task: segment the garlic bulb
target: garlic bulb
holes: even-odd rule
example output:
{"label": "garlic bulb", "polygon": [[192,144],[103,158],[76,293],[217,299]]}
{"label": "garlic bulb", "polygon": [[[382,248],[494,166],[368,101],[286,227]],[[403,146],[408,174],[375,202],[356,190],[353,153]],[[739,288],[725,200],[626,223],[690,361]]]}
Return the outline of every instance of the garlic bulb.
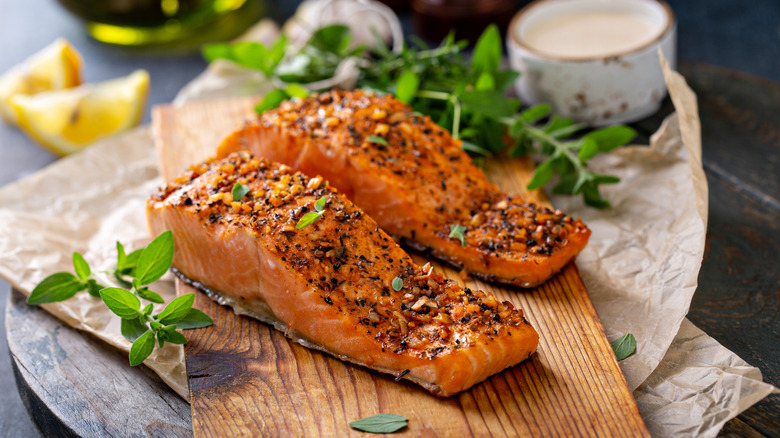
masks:
{"label": "garlic bulb", "polygon": [[294,45],[301,46],[305,44],[315,30],[326,25],[339,23],[348,26],[352,32],[352,48],[362,44],[370,47],[375,46],[376,42],[373,30],[395,51],[400,51],[403,41],[403,36],[399,20],[392,10],[382,3],[372,0],[306,0],[300,4],[294,16],[287,21],[283,27],[282,31]]}

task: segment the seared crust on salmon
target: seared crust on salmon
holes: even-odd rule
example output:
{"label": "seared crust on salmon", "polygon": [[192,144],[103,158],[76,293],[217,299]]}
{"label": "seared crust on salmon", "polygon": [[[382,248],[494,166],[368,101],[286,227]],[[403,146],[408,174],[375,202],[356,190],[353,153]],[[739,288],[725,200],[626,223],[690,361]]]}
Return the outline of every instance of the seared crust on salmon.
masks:
{"label": "seared crust on salmon", "polygon": [[[461,148],[461,142],[451,137],[449,133],[392,96],[379,96],[358,90],[348,91],[335,90],[301,100],[284,102],[278,109],[263,113],[258,119],[226,138],[218,150],[219,157],[242,150],[288,165],[307,174],[320,174],[374,219],[385,231],[483,278],[528,287],[544,282],[574,258],[587,243],[591,231],[585,225],[560,211],[528,203],[518,196],[509,196],[490,183]],[[464,227],[462,243],[453,227]]]}
{"label": "seared crust on salmon", "polygon": [[[317,348],[344,360],[411,380],[444,397],[468,388],[486,378],[529,357],[537,348],[538,334],[509,302],[498,302],[491,293],[464,288],[425,267],[416,266],[411,258],[367,215],[320,177],[311,178],[280,165],[242,153],[191,167],[186,174],[151,197],[146,208],[151,233],[172,230],[175,243],[174,266],[178,274],[245,307],[251,307],[259,316],[304,345]],[[296,227],[305,215],[315,211],[315,202],[326,203],[319,218],[305,227]],[[233,199],[231,192],[236,183],[248,186],[249,192],[239,199]]]}

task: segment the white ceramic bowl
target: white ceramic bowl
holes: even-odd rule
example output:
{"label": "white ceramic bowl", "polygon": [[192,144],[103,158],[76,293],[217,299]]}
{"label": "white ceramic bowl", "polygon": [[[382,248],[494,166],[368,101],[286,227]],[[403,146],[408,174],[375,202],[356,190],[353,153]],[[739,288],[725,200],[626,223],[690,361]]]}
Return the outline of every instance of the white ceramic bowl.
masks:
{"label": "white ceramic bowl", "polygon": [[[676,56],[676,24],[672,10],[665,2],[658,0],[540,0],[530,4],[518,12],[510,24],[507,39],[510,66],[521,73],[514,87],[524,104],[550,103],[557,114],[596,126],[636,121],[657,111],[667,92],[657,52],[659,47],[674,69]],[[541,46],[529,39],[537,24],[563,18],[568,19],[605,12],[611,14],[628,14],[649,26],[645,41],[640,41],[634,46],[614,52],[579,56],[575,54],[540,50]]]}

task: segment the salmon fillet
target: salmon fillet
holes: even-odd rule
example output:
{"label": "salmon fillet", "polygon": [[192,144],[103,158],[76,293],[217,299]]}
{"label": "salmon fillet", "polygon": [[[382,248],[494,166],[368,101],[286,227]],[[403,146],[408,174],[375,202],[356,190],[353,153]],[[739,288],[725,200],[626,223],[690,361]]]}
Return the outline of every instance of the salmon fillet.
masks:
{"label": "salmon fillet", "polygon": [[[341,359],[413,381],[437,395],[448,396],[464,390],[498,372],[529,357],[537,349],[538,335],[511,302],[499,302],[490,292],[468,289],[433,272],[430,266],[420,267],[367,215],[320,177],[310,178],[286,166],[255,158],[245,152],[191,167],[186,174],[151,197],[147,205],[148,224],[152,235],[171,229],[175,244],[173,266],[180,277],[207,290],[214,297],[248,310],[298,342],[329,353]],[[315,211],[315,201],[326,199],[320,218],[303,228],[295,227],[306,214]],[[230,192],[237,182],[249,187],[249,193],[235,201]]]}
{"label": "salmon fillet", "polygon": [[[266,112],[224,140],[216,153],[220,157],[244,150],[311,175],[321,175],[374,219],[385,231],[419,249],[429,250],[432,254],[489,281],[498,281],[529,288],[546,281],[576,256],[587,243],[591,231],[578,219],[574,219],[560,211],[528,203],[518,196],[509,196],[487,180],[483,173],[460,147],[462,143],[426,117],[413,112],[412,108],[389,95],[379,96],[358,90],[348,91],[335,90],[303,99],[284,102],[278,109]],[[463,241],[454,233],[453,229],[463,230]]]}

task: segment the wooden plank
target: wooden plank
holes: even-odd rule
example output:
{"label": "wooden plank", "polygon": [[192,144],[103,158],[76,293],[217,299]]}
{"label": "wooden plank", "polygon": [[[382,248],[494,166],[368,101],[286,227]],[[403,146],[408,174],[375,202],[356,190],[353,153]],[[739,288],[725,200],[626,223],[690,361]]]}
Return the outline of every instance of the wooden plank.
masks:
{"label": "wooden plank", "polygon": [[[493,377],[467,391],[450,398],[437,398],[414,384],[393,381],[392,377],[339,361],[326,354],[304,348],[262,323],[233,313],[182,282],[177,283],[180,292],[196,291],[196,306],[214,317],[214,326],[189,332],[186,348],[193,417],[193,431],[196,436],[238,435],[305,436],[358,435],[347,426],[351,421],[380,412],[398,413],[411,419],[401,435],[484,436],[648,436],[647,431],[575,265],[569,265],[561,273],[537,289],[525,290],[468,279],[467,285],[492,291],[500,300],[508,300],[522,309],[541,336],[538,352],[532,358]],[[234,99],[155,108],[153,124],[167,179],[214,150],[220,139],[239,126],[252,113],[253,99]],[[523,190],[533,165],[519,160],[498,160],[490,162],[485,169],[490,178],[506,191],[528,195]],[[431,260],[436,268],[455,280],[458,271]],[[419,254],[412,254],[419,263],[427,261]]]}

